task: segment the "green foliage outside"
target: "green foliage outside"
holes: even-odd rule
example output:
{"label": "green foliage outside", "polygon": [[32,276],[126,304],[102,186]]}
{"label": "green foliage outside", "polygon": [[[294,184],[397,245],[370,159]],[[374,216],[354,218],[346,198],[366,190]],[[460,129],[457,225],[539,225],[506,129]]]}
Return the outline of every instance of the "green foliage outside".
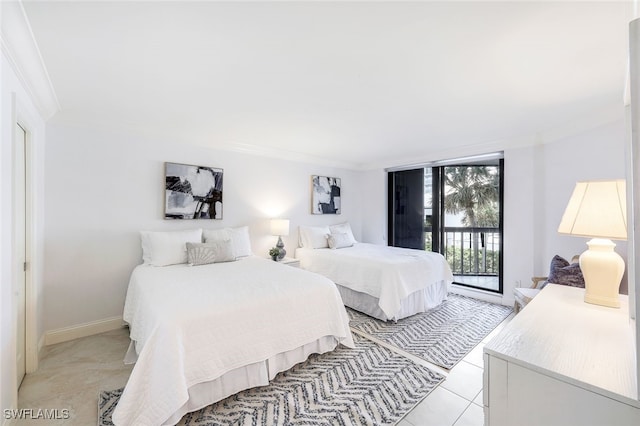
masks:
{"label": "green foliage outside", "polygon": [[[463,213],[461,221],[464,226],[471,227],[499,227],[499,171],[497,167],[489,166],[454,166],[452,167],[445,167],[444,180],[446,191],[444,204],[445,212],[452,214]],[[498,272],[498,251],[488,251],[480,246],[479,233],[475,232],[472,235],[472,246],[475,250],[464,250],[464,259],[461,260],[462,250],[457,247],[448,247],[445,255],[455,275],[468,273],[475,274],[489,273],[494,274]]]}
{"label": "green foliage outside", "polygon": [[[475,228],[499,228],[499,185],[500,179],[498,166],[480,166],[452,166],[444,168],[444,186],[445,190],[444,209],[446,213],[456,215],[461,214],[460,221],[464,227]],[[489,250],[483,246],[480,232],[471,232],[471,241],[458,242],[455,244],[464,244],[464,250],[458,245],[450,245],[444,254],[454,274],[459,275],[465,274],[472,275],[497,275],[499,270],[499,250]],[[425,236],[425,250],[432,251],[432,240],[431,235],[428,231]],[[429,230],[432,226],[429,215],[425,217],[425,230]]]}
{"label": "green foliage outside", "polygon": [[[497,275],[499,270],[499,250],[486,250],[480,249],[477,260],[472,250],[468,249],[464,249],[464,258],[461,266],[461,256],[462,250],[460,247],[448,246],[445,256],[448,262],[454,275],[470,274],[471,275],[481,275],[485,274],[492,275]],[[432,251],[432,243],[431,234],[427,233],[425,240],[425,251]],[[486,267],[484,260],[486,256]]]}
{"label": "green foliage outside", "polygon": [[[474,253],[470,250],[465,250],[461,266],[461,249],[458,247],[450,247],[447,248],[446,258],[452,270],[455,275],[469,274],[474,275],[481,275],[485,274],[494,275],[498,273],[499,269],[499,251],[480,251],[478,254],[478,269],[476,269],[476,259]],[[486,268],[485,265],[485,255],[486,257]]]}

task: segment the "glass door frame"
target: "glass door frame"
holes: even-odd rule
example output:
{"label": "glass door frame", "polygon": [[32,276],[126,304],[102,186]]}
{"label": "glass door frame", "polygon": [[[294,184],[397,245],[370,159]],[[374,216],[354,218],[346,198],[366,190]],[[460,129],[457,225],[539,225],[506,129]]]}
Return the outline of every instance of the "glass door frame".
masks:
{"label": "glass door frame", "polygon": [[[426,247],[427,235],[431,234],[431,251],[437,252],[445,256],[446,242],[444,200],[444,171],[446,167],[465,166],[481,166],[498,167],[499,177],[498,184],[499,188],[498,201],[498,227],[491,227],[486,232],[497,232],[499,236],[497,263],[498,288],[485,287],[457,281],[453,281],[458,286],[500,294],[504,293],[503,275],[504,271],[503,261],[504,257],[504,157],[502,152],[478,156],[456,159],[394,169],[387,169],[387,189],[388,193],[387,206],[387,223],[388,227],[387,242],[388,246],[409,247],[403,237],[407,230],[403,228],[402,222],[396,222],[398,199],[412,204],[414,212],[411,221],[415,234],[418,221],[422,220],[422,250]],[[398,185],[403,186],[402,175],[397,172],[416,172],[422,169],[422,208],[421,219],[417,217],[417,199],[405,200],[400,194]],[[431,169],[431,226],[428,226],[427,206],[424,206],[427,182],[427,169]],[[483,275],[478,272],[477,277],[487,276],[485,268]],[[418,182],[413,179],[412,189]],[[463,276],[465,268],[460,268]],[[413,248],[417,248],[414,240]],[[489,258],[484,256],[483,261]]]}
{"label": "glass door frame", "polygon": [[[500,158],[497,165],[478,162],[464,163],[466,162],[448,164],[445,166],[436,166],[432,169],[438,169],[438,173],[433,173],[434,176],[438,175],[438,194],[432,198],[438,198],[439,206],[439,215],[440,222],[445,226],[439,226],[438,230],[440,246],[434,244],[432,250],[446,256],[444,243],[445,239],[446,224],[444,223],[445,211],[444,205],[445,189],[445,180],[443,176],[446,167],[483,166],[493,167],[497,166],[499,174],[499,189],[498,200],[499,206],[498,213],[499,221],[497,229],[499,234],[498,275],[498,289],[496,290],[453,280],[453,284],[468,288],[481,290],[499,294],[503,294],[504,290],[503,274],[504,232],[504,159]],[[434,180],[434,188],[436,183]]]}

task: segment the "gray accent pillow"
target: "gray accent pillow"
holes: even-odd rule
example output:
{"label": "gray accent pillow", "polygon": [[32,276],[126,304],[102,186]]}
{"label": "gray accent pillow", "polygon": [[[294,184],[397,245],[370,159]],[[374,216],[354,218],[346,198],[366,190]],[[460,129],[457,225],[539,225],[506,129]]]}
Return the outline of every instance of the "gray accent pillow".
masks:
{"label": "gray accent pillow", "polygon": [[206,243],[186,243],[188,263],[189,265],[193,266],[232,261],[236,261],[231,240],[225,240],[223,241],[217,241]]}
{"label": "gray accent pillow", "polygon": [[203,265],[207,264],[211,264],[215,262],[215,248],[212,244],[204,243],[186,243],[187,253],[187,263],[191,266]]}
{"label": "gray accent pillow", "polygon": [[555,255],[551,262],[549,275],[547,281],[549,283],[564,285],[583,288],[585,287],[584,279],[579,263],[570,263],[560,256]]}

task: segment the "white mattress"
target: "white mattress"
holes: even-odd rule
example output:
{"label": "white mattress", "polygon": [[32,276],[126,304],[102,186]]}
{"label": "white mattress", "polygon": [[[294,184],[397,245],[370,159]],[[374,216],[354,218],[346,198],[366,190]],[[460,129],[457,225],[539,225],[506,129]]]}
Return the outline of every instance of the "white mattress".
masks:
{"label": "white mattress", "polygon": [[367,294],[378,300],[378,306],[388,320],[402,318],[403,301],[412,294],[435,285],[440,287],[444,281],[445,288],[453,281],[452,272],[445,258],[439,253],[361,243],[357,243],[352,247],[334,250],[326,248],[320,249],[297,248],[295,255],[300,261],[301,268],[323,275],[340,285],[356,292]]}
{"label": "white mattress", "polygon": [[[254,372],[257,376],[251,386],[264,384],[265,375],[271,378],[282,368],[288,368],[314,351],[332,350],[336,342],[353,347],[347,315],[335,285],[326,278],[261,258],[251,257],[239,261],[192,267],[185,265],[158,267],[140,265],[132,272],[123,317],[130,325],[130,335],[135,344],[136,364],[113,416],[115,425],[155,425],[176,423],[184,412],[199,408],[238,391],[234,373]],[[215,391],[197,386],[208,383],[223,384],[222,377],[230,378],[230,385]]]}

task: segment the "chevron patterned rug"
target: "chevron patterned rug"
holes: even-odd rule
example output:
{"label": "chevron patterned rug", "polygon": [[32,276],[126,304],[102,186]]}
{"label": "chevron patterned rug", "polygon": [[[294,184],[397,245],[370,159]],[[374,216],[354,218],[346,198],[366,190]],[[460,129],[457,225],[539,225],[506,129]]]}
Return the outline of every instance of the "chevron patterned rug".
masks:
{"label": "chevron patterned rug", "polygon": [[[444,380],[444,376],[425,368],[394,352],[354,334],[356,349],[340,347],[330,353],[310,356],[308,360],[280,374],[267,386],[247,390],[198,411],[185,415],[179,425],[199,426],[230,425],[391,425],[397,422]],[[99,426],[112,425],[111,414],[122,392],[118,390],[102,392],[99,397]]]}
{"label": "chevron patterned rug", "polygon": [[447,300],[434,309],[395,322],[385,322],[347,308],[351,320],[349,325],[354,329],[401,349],[427,361],[449,370],[454,366],[513,311],[510,307],[486,302],[450,293]]}

